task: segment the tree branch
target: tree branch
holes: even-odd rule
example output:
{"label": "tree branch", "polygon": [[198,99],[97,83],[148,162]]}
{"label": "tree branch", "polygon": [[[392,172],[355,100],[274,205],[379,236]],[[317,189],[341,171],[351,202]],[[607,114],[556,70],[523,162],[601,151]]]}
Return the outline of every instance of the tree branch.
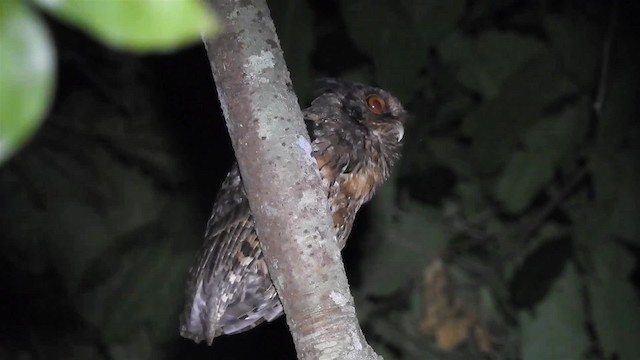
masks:
{"label": "tree branch", "polygon": [[593,106],[597,117],[600,118],[605,101],[610,63],[611,49],[617,23],[618,9],[618,0],[614,0],[612,6],[608,28],[602,45],[602,56],[600,62],[600,66],[598,80],[597,89]]}
{"label": "tree branch", "polygon": [[222,18],[224,29],[215,39],[204,39],[220,101],[230,134],[264,254],[272,278],[284,307],[299,359],[380,359],[367,343],[358,324],[353,303],[335,236],[326,195],[323,191],[317,165],[311,154],[310,142],[290,79],[271,17],[265,0],[206,0]]}

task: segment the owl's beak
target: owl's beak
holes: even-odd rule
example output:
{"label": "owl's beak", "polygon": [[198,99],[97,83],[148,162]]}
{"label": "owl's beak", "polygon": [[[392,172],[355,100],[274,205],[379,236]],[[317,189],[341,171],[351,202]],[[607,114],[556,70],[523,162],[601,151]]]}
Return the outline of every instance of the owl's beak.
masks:
{"label": "owl's beak", "polygon": [[397,142],[399,142],[403,139],[404,135],[404,127],[401,125],[399,125],[396,129],[397,138]]}

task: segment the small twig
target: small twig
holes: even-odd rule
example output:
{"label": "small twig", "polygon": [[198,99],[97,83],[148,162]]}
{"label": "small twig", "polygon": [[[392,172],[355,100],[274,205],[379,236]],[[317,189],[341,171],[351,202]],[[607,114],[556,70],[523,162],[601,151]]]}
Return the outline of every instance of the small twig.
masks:
{"label": "small twig", "polygon": [[[475,238],[458,245],[455,249],[459,252],[463,252],[468,251],[476,246],[486,244],[488,240],[492,239],[496,240],[495,244],[502,250],[507,249],[508,258],[507,262],[516,264],[521,263],[531,250],[539,246],[541,242],[547,241],[544,239],[540,239],[536,241],[530,241],[543,225],[552,212],[555,211],[588,173],[588,166],[583,166],[574,174],[560,191],[554,193],[544,207],[535,214],[516,225],[509,231],[498,234],[486,234],[482,237]],[[505,250],[500,253],[504,254]]]}
{"label": "small twig", "polygon": [[593,105],[594,110],[598,118],[600,118],[606,95],[608,75],[609,71],[610,61],[611,46],[615,32],[616,24],[617,26],[618,5],[619,1],[614,0],[610,16],[609,26],[607,30],[607,33],[603,42],[602,51],[602,56],[600,66],[600,71],[596,96]]}
{"label": "small twig", "polygon": [[518,243],[526,242],[536,233],[550,214],[556,209],[584,178],[588,173],[588,167],[585,165],[578,169],[578,171],[570,178],[568,183],[558,192],[554,194],[544,207],[535,215],[533,219],[522,224],[522,228],[516,227],[515,232],[518,234],[522,234],[519,238]]}
{"label": "small twig", "polygon": [[591,358],[599,360],[604,360],[607,358],[604,353],[600,339],[595,328],[595,324],[593,306],[593,300],[588,285],[588,275],[585,269],[587,268],[582,259],[576,257],[575,263],[579,278],[580,278],[580,299],[582,303],[582,306],[585,312],[585,324],[587,336],[590,340],[590,346],[588,352]]}
{"label": "small twig", "polygon": [[517,240],[513,242],[519,249],[515,255],[513,260],[507,261],[514,264],[519,264],[523,262],[525,257],[534,249],[540,246],[541,243],[548,240],[543,238],[532,240],[534,235],[539,231],[550,214],[558,208],[566,198],[580,183],[588,173],[589,168],[585,165],[580,168],[571,178],[567,184],[549,200],[545,206],[530,220],[521,224],[521,226],[516,226],[513,233],[522,235],[513,237]]}

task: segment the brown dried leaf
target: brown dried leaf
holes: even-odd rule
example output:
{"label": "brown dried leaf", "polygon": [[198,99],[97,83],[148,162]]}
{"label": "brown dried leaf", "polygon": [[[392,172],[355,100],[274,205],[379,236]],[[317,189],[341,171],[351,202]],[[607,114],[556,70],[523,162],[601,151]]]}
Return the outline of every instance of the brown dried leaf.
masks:
{"label": "brown dried leaf", "polygon": [[438,347],[445,351],[451,351],[467,340],[474,341],[482,352],[489,353],[495,351],[493,337],[480,321],[477,304],[472,304],[467,301],[463,301],[463,297],[459,295],[451,275],[449,266],[441,259],[437,259],[425,270],[424,279],[424,295],[423,302],[424,316],[420,325],[420,329],[423,334],[434,337]]}

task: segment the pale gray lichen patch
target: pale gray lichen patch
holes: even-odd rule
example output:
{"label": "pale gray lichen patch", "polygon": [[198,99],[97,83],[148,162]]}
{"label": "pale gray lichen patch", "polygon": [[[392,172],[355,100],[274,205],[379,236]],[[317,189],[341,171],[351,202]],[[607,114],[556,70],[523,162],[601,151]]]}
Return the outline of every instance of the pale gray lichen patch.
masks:
{"label": "pale gray lichen patch", "polygon": [[297,142],[298,146],[302,149],[305,154],[311,154],[312,148],[310,143],[305,137],[301,135],[297,135]]}
{"label": "pale gray lichen patch", "polygon": [[361,340],[361,338],[357,330],[352,328],[350,332],[351,337],[353,346],[354,346],[354,350],[359,351],[363,350],[363,346],[360,340]]}
{"label": "pale gray lichen patch", "polygon": [[267,214],[270,216],[277,216],[277,214],[282,210],[278,207],[274,206],[272,206],[268,203],[263,203],[262,206],[262,210]]}
{"label": "pale gray lichen patch", "polygon": [[334,301],[335,304],[341,307],[345,305],[349,302],[348,298],[347,298],[342,294],[338,292],[334,291],[333,290],[330,294],[330,298]]}
{"label": "pale gray lichen patch", "polygon": [[240,9],[234,9],[234,10],[230,12],[227,18],[230,20],[234,20],[237,19],[240,14]]}
{"label": "pale gray lichen patch", "polygon": [[302,196],[298,204],[300,209],[305,209],[314,206],[316,202],[317,196],[317,192],[312,190],[307,190],[302,192]]}
{"label": "pale gray lichen patch", "polygon": [[332,351],[325,351],[328,349],[337,348],[339,344],[335,341],[325,341],[314,345],[315,349],[321,352],[321,356],[317,359],[322,360],[331,360],[336,359],[336,354]]}
{"label": "pale gray lichen patch", "polygon": [[312,156],[312,147],[309,141],[305,137],[301,135],[297,135],[297,140],[296,142],[299,148],[302,149],[303,153],[303,155],[302,153],[303,158],[307,164],[315,164],[315,160]]}
{"label": "pale gray lichen patch", "polygon": [[264,71],[268,69],[273,69],[275,65],[274,56],[272,52],[263,50],[257,55],[253,55],[249,56],[247,63],[245,65],[245,72],[252,80],[256,80],[260,83],[267,83],[270,81],[266,76],[262,76]]}

